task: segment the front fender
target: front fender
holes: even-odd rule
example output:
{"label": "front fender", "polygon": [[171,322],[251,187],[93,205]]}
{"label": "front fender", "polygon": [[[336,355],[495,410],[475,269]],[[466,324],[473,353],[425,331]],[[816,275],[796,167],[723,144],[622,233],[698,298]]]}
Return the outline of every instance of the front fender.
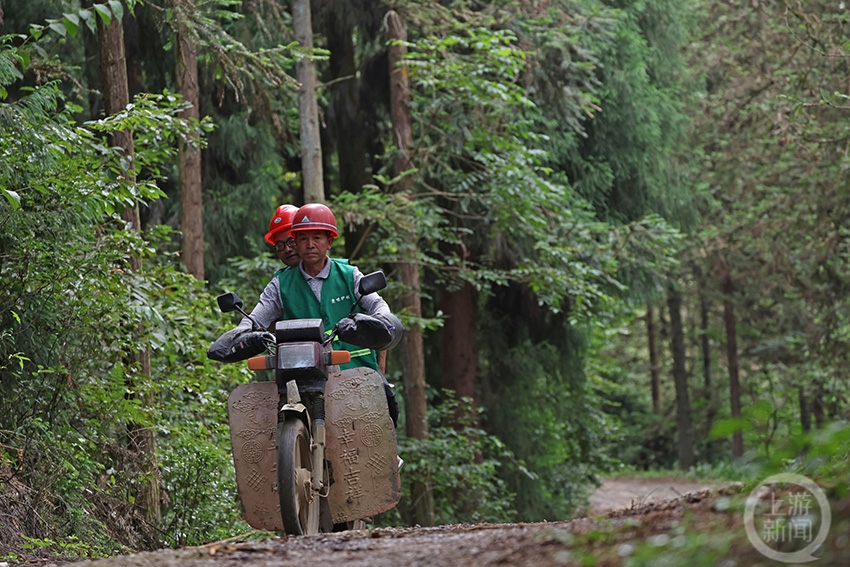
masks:
{"label": "front fender", "polygon": [[284,415],[284,420],[299,419],[305,423],[311,435],[312,435],[311,422],[307,408],[303,403],[298,402],[296,403],[287,403],[281,406],[279,413]]}

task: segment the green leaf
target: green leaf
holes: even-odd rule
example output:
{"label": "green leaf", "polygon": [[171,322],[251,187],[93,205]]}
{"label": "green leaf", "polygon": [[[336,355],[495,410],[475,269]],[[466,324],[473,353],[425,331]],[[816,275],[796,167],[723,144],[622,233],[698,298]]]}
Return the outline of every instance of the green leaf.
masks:
{"label": "green leaf", "polygon": [[711,430],[710,435],[710,439],[717,439],[726,438],[749,427],[749,421],[745,418],[740,417],[738,418],[731,418],[718,421]]}
{"label": "green leaf", "polygon": [[94,4],[93,8],[97,13],[100,17],[103,23],[107,26],[111,23],[112,15],[109,9],[103,4]]}
{"label": "green leaf", "polygon": [[[16,210],[20,209],[20,197],[17,192],[10,190],[4,190],[4,195],[9,203],[12,207],[12,208]],[[3,95],[5,99],[5,90]]]}
{"label": "green leaf", "polygon": [[65,37],[67,33],[67,30],[62,22],[54,22],[50,23],[48,27],[63,37]]}
{"label": "green leaf", "polygon": [[72,37],[76,37],[77,32],[79,27],[79,16],[72,13],[63,14],[63,23],[68,32]]}
{"label": "green leaf", "polygon": [[108,3],[113,13],[118,20],[122,21],[124,13],[124,9],[122,3],[118,0],[109,0]]}
{"label": "green leaf", "polygon": [[92,12],[88,9],[84,9],[79,12],[79,15],[84,21],[89,30],[93,33],[96,33],[96,21]]}
{"label": "green leaf", "polygon": [[29,53],[25,51],[20,50],[16,52],[16,56],[20,64],[22,69],[25,70],[29,67],[30,61],[30,57]]}

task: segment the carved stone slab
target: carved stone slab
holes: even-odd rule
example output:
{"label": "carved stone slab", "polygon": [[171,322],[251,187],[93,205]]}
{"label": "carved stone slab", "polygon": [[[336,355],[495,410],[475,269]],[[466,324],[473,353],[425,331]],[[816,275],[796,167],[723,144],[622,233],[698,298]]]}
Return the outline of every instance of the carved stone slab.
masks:
{"label": "carved stone slab", "polygon": [[277,423],[278,390],[275,382],[254,382],[240,385],[233,390],[228,399],[228,408],[231,439],[238,491],[242,505],[244,519],[252,528],[270,531],[283,531],[277,490],[276,471],[277,463],[275,438]]}
{"label": "carved stone slab", "polygon": [[382,378],[372,369],[356,368],[330,374],[325,392],[326,420],[326,451],[332,478],[328,499],[333,522],[340,523],[364,518],[392,509],[400,500],[400,481],[397,466],[397,452],[395,432],[390,418]]}

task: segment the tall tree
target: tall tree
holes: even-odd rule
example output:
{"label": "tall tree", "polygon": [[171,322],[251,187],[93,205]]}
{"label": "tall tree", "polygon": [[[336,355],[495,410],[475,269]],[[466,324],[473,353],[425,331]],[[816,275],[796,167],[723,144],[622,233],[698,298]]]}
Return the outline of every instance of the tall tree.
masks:
{"label": "tall tree", "polygon": [[676,423],[677,435],[678,463],[681,470],[687,470],[694,465],[694,445],[693,420],[689,394],[684,335],[684,331],[681,314],[682,302],[682,297],[676,282],[671,282],[668,286],[667,300],[670,319],[670,329],[671,351],[673,362],[673,375],[676,397]]}
{"label": "tall tree", "polygon": [[[202,181],[200,132],[195,131],[188,142],[182,139],[179,142],[179,157],[182,246],[182,260],[188,272],[199,280],[204,280],[204,247]],[[192,34],[185,28],[177,29],[175,41],[177,90],[191,106],[183,110],[182,117],[195,121],[199,120],[199,80],[197,60],[197,47]],[[195,0],[173,0],[177,24],[188,19],[184,19],[181,14],[195,10]]]}
{"label": "tall tree", "polygon": [[[406,430],[408,436],[417,439],[427,439],[428,433],[425,367],[422,328],[418,324],[422,317],[420,274],[417,259],[419,255],[416,233],[408,234],[404,256],[411,259],[400,264],[400,277],[405,290],[401,302],[402,307],[414,320],[406,331],[403,343],[404,391]],[[404,64],[405,45],[407,34],[404,24],[396,12],[391,10],[386,17],[389,46],[389,58],[391,105],[394,144],[398,151],[395,166],[396,174],[407,173],[411,166],[409,154],[413,145],[410,115],[410,91],[407,68]],[[433,498],[429,487],[423,483],[414,483],[412,490],[414,520],[421,525],[434,525]],[[410,199],[414,199],[409,176],[401,181],[399,189]]]}
{"label": "tall tree", "polygon": [[[122,14],[113,13],[111,19],[104,16],[98,19],[98,39],[102,88],[105,112],[108,117],[123,111],[129,103],[126,59],[124,49]],[[157,465],[155,429],[148,427],[128,424],[129,447],[135,452],[139,461],[136,465],[140,471],[137,480],[135,505],[150,537],[156,540],[160,522],[160,473]],[[123,148],[126,166],[123,175],[132,180],[136,175],[133,161],[134,153],[132,132],[123,130],[111,133],[109,142],[114,147]],[[140,220],[137,202],[124,208],[122,216],[129,230],[140,231]],[[143,348],[138,352],[133,354],[139,373],[144,376],[151,376],[150,350]],[[131,257],[131,268],[136,271],[141,270],[141,260],[137,257]],[[128,391],[135,392],[132,379],[128,377]]]}
{"label": "tall tree", "polygon": [[[369,129],[363,118],[361,107],[361,82],[359,78],[354,37],[356,32],[354,25],[356,15],[351,4],[343,2],[332,2],[327,8],[323,18],[329,53],[328,68],[333,86],[328,104],[327,117],[328,132],[332,138],[338,161],[339,192],[360,193],[363,186],[371,181],[368,170]],[[356,238],[346,239],[346,245],[349,250],[358,244]]]}
{"label": "tall tree", "polygon": [[[727,273],[722,281],[722,289],[724,296],[724,317],[726,337],[726,351],[729,381],[731,415],[733,419],[741,418],[741,390],[740,386],[737,337],[737,324],[733,300],[734,286],[731,274]],[[739,458],[743,456],[744,448],[742,431],[738,429],[733,434],[732,457]]]}
{"label": "tall tree", "polygon": [[474,424],[477,420],[478,397],[476,391],[476,377],[478,366],[478,348],[476,343],[478,294],[471,282],[463,281],[459,289],[448,289],[443,292],[440,305],[446,316],[443,326],[441,341],[443,386],[455,392],[458,398],[467,398],[472,400],[472,415],[466,416]]}
{"label": "tall tree", "polygon": [[[299,91],[299,119],[302,168],[302,179],[305,202],[325,202],[322,157],[322,150],[318,114],[315,64],[311,56],[301,56],[296,65],[296,77],[300,84]],[[296,40],[302,48],[310,52],[313,48],[313,36],[310,0],[293,0],[292,5],[293,26]]]}
{"label": "tall tree", "polygon": [[657,339],[657,333],[655,323],[655,307],[648,303],[645,317],[650,370],[650,378],[653,413],[660,414],[660,368],[658,356]]}
{"label": "tall tree", "polygon": [[[711,365],[709,306],[706,287],[706,279],[700,266],[695,264],[693,268],[696,283],[699,308],[699,330],[698,334],[701,357],[701,365],[703,376],[703,387],[704,397],[707,401],[705,423],[706,438],[709,439],[717,412],[717,392],[712,382]],[[710,461],[714,458],[714,441],[708,439],[707,444],[706,458]]]}
{"label": "tall tree", "polygon": [[[724,206],[715,208],[707,219],[704,242],[722,266],[710,272],[723,294],[730,385],[737,395],[744,382],[746,391],[757,394],[767,389],[799,408],[800,416],[780,412],[790,428],[805,427],[830,419],[824,401],[832,399],[845,406],[848,342],[844,330],[850,317],[846,296],[850,273],[843,250],[848,240],[843,232],[850,215],[846,202],[846,47],[843,31],[844,10],[838,3],[780,1],[735,4],[702,3],[701,35],[692,42],[693,68],[704,81],[705,90],[695,132],[707,155],[700,181],[715,188]],[[759,427],[747,427],[732,444],[735,455],[752,446]],[[749,424],[763,419],[741,409]],[[738,416],[740,404],[736,399],[733,410]]]}

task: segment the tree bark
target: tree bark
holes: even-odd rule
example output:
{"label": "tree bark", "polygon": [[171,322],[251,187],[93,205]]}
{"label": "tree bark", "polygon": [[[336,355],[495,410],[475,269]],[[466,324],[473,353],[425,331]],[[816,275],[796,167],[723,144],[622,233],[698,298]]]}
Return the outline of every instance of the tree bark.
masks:
{"label": "tree bark", "polygon": [[[732,296],[734,289],[731,275],[727,274],[723,281],[722,288],[724,295],[724,318],[726,334],[726,341],[727,361],[729,375],[731,418],[741,418],[741,394],[739,374],[735,311]],[[736,431],[733,435],[732,456],[738,458],[743,456],[744,449],[742,431]]]}
{"label": "tree bark", "polygon": [[[179,169],[181,188],[181,199],[182,259],[188,273],[200,280],[204,280],[204,245],[201,156],[199,132],[191,133],[193,143],[179,142]],[[182,94],[184,101],[193,105],[181,113],[181,117],[196,120],[200,119],[199,108],[199,93],[197,55],[197,49],[193,40],[184,33],[178,32],[176,38],[176,72],[178,92]],[[192,12],[195,8],[195,0],[175,0],[175,7]]]}
{"label": "tree bark", "polygon": [[684,333],[681,315],[681,295],[675,283],[671,282],[668,287],[668,296],[667,300],[670,317],[671,337],[671,352],[673,360],[673,374],[676,396],[676,405],[677,409],[676,420],[678,439],[677,443],[679,468],[684,471],[692,467],[694,463],[694,439],[691,408],[689,398],[686,364]]}
{"label": "tree bark", "polygon": [[[157,545],[160,522],[160,477],[156,457],[156,437],[152,428],[128,424],[129,448],[136,456],[138,471],[136,486],[135,508],[141,518],[143,531],[147,534],[151,547]],[[114,16],[108,26],[103,25],[102,19],[98,18],[98,40],[102,89],[106,115],[112,115],[125,109],[129,102],[129,94],[122,22]],[[136,179],[133,161],[134,145],[131,131],[123,131],[110,134],[110,146],[122,148],[129,167],[123,174],[130,180]],[[137,205],[125,208],[121,215],[129,229],[138,231],[140,227],[139,209]],[[142,375],[149,376],[151,372],[149,349],[144,349],[132,355],[134,362],[138,364]],[[132,270],[141,270],[141,259],[133,256],[130,260]],[[128,389],[133,392],[136,388],[130,379]]]}
{"label": "tree bark", "polygon": [[[423,338],[421,328],[415,324],[406,331],[403,343],[404,357],[404,396],[407,436],[417,439],[428,439],[427,409]],[[399,151],[395,166],[397,174],[410,169],[409,151],[412,146],[412,132],[409,111],[409,83],[406,69],[403,65],[404,45],[389,45],[389,57],[391,112],[394,142]],[[405,292],[402,298],[402,306],[416,322],[422,317],[419,268],[417,261],[419,247],[414,233],[406,243],[405,256],[412,261],[400,264],[400,273]],[[433,496],[430,491],[430,483],[418,481],[412,484],[412,506],[414,522],[424,526],[434,524]],[[406,28],[397,13],[389,11],[386,18],[389,40],[407,41]],[[402,183],[400,189],[408,194],[410,199],[414,199],[409,176]]]}
{"label": "tree bark", "polygon": [[478,361],[476,339],[477,305],[478,297],[477,291],[469,282],[464,282],[462,287],[455,291],[445,292],[442,297],[441,305],[446,318],[442,331],[442,372],[445,388],[454,391],[458,399],[467,398],[472,400],[472,414],[464,416],[477,424],[477,415],[478,399],[476,391],[476,378]]}
{"label": "tree bark", "polygon": [[[360,194],[364,185],[370,182],[369,172],[367,128],[364,122],[360,104],[359,80],[357,74],[351,9],[342,3],[333,3],[328,10],[327,21],[327,40],[330,53],[329,65],[332,79],[335,83],[331,96],[328,111],[328,133],[333,139],[338,161],[338,182],[340,193]],[[362,250],[363,238],[370,231],[365,226],[346,231],[345,245],[346,257],[353,261]]]}
{"label": "tree bark", "polygon": [[[304,193],[304,201],[308,203],[312,202],[323,203],[325,199],[322,160],[322,153],[316,94],[316,74],[314,60],[303,56],[296,64],[296,77],[300,84],[299,95],[299,113],[300,141],[302,156],[302,181]],[[296,41],[304,48],[312,49],[313,43],[312,21],[309,0],[293,0],[292,5],[293,27]]]}
{"label": "tree bark", "polygon": [[[113,16],[109,26],[105,26],[100,18],[97,18],[101,81],[105,116],[110,116],[123,111],[129,103],[129,95],[126,58],[124,50],[122,22]],[[128,179],[135,179],[135,168],[133,160],[134,148],[132,132],[125,130],[110,133],[109,140],[111,147],[121,147],[129,167],[123,174]],[[140,229],[138,205],[131,207],[126,207],[122,213],[122,217],[135,231]],[[134,269],[138,269],[138,265],[133,265]]]}
{"label": "tree bark", "polygon": [[357,69],[355,58],[355,46],[352,38],[353,30],[350,22],[351,18],[337,13],[336,4],[330,11],[328,18],[328,45],[330,52],[329,64],[332,79],[337,81],[332,94],[329,113],[333,118],[332,127],[329,121],[329,128],[333,135],[339,163],[339,187],[342,192],[359,193],[368,181],[367,131],[361,117],[359,83],[356,77]]}
{"label": "tree bark", "polygon": [[649,357],[650,363],[651,393],[652,398],[653,414],[660,414],[660,368],[658,359],[655,323],[655,311],[653,305],[647,305],[647,312],[645,317],[647,329]]}
{"label": "tree bark", "polygon": [[[415,324],[407,327],[402,343],[404,383],[404,399],[406,422],[406,433],[408,437],[423,440],[428,438],[427,406],[423,340],[421,328]],[[433,497],[430,485],[430,476],[423,481],[413,481],[411,488],[413,501],[411,505],[414,523],[424,526],[433,525],[435,521]],[[416,263],[405,263],[400,266],[401,280],[407,291],[402,298],[402,309],[408,312],[415,321],[421,318],[421,308],[418,267]]]}
{"label": "tree bark", "polygon": [[702,358],[702,370],[704,382],[704,395],[707,400],[706,419],[706,424],[705,428],[707,441],[707,457],[710,462],[713,458],[715,449],[715,443],[709,439],[710,435],[717,412],[717,395],[712,385],[711,370],[711,358],[709,334],[709,308],[705,292],[705,280],[700,266],[694,266],[694,274],[697,282],[700,314],[699,335]]}

